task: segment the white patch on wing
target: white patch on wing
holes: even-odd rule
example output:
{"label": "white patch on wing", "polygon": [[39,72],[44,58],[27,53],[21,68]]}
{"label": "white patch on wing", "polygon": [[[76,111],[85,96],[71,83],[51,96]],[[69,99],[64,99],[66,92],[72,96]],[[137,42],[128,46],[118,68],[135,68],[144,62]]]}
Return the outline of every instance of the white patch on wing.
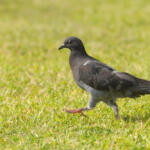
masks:
{"label": "white patch on wing", "polygon": [[93,61],[87,60],[83,65],[85,66],[86,65],[91,62]]}
{"label": "white patch on wing", "polygon": [[113,71],[111,72],[113,73],[117,73],[119,72],[115,70]]}

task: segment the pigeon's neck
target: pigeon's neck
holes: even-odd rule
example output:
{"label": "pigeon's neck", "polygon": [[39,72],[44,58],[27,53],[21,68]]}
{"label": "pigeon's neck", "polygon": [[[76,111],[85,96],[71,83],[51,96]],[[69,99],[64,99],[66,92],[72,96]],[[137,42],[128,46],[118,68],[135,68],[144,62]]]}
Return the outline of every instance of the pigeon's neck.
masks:
{"label": "pigeon's neck", "polygon": [[78,66],[84,58],[86,58],[88,55],[85,50],[85,49],[81,50],[71,50],[71,55],[70,53],[69,62],[72,70],[74,67],[78,67]]}
{"label": "pigeon's neck", "polygon": [[81,49],[71,49],[71,52],[70,57],[82,57],[87,56],[87,54],[84,48],[84,47]]}

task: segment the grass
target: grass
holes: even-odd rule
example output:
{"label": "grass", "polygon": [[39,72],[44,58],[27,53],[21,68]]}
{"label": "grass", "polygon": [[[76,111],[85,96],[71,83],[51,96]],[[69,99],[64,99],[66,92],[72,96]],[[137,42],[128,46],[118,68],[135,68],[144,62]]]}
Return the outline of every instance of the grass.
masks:
{"label": "grass", "polygon": [[150,6],[148,0],[121,0],[97,0],[93,1],[87,0],[54,1],[46,0],[0,0],[0,149],[17,149],[66,150],[74,149],[75,150],[99,149],[126,150],[146,150],[150,149],[150,138],[149,134],[150,128],[150,96],[144,96],[137,99],[119,99],[118,103],[120,110],[121,119],[116,122],[112,109],[103,103],[98,104],[96,108],[86,113],[88,117],[84,118],[79,115],[73,116],[64,112],[64,108],[79,108],[87,105],[89,95],[83,91],[74,83],[68,62],[69,50],[58,51],[57,49],[66,37],[73,35],[82,39],[89,54],[104,62],[120,71],[125,71],[142,78],[150,80],[150,48],[149,44],[150,34]]}

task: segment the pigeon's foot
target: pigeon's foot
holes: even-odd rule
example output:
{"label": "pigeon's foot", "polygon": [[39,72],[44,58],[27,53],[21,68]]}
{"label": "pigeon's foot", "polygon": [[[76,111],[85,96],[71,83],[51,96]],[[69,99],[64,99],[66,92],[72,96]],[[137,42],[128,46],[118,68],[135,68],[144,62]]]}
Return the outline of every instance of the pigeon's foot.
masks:
{"label": "pigeon's foot", "polygon": [[68,110],[66,109],[65,111],[69,113],[74,114],[80,113],[82,116],[86,117],[86,115],[82,112],[86,109],[82,108],[79,108],[81,109]]}
{"label": "pigeon's foot", "polygon": [[116,120],[119,120],[120,116],[119,118],[119,115],[117,115],[115,116]]}

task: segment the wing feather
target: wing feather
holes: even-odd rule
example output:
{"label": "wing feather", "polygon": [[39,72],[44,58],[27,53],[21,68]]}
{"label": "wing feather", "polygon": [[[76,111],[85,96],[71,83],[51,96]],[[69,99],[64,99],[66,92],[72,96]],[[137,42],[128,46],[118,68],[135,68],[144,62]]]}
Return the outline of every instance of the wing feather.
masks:
{"label": "wing feather", "polygon": [[85,65],[81,65],[79,69],[79,80],[91,87],[98,90],[108,91],[108,90],[112,89],[116,91],[123,91],[130,88],[134,86],[135,82],[135,77],[127,73],[122,72],[118,72],[113,69],[110,67],[98,62],[91,62]]}

